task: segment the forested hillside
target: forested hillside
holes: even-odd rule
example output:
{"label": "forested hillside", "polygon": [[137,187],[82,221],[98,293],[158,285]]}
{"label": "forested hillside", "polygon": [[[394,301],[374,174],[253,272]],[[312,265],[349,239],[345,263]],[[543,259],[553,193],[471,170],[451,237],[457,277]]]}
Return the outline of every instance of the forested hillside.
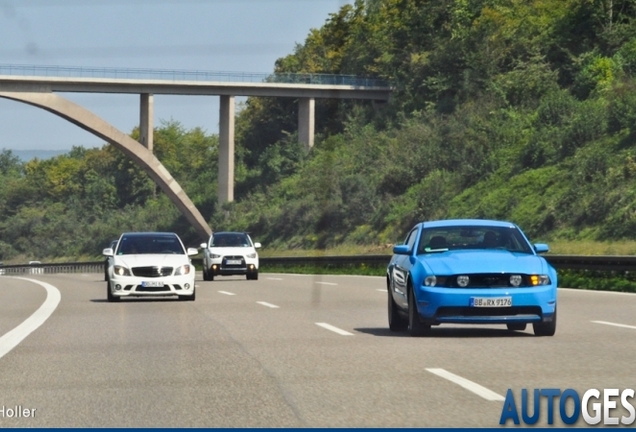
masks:
{"label": "forested hillside", "polygon": [[[325,248],[344,243],[381,244],[398,242],[406,229],[419,220],[452,217],[498,218],[516,222],[535,239],[620,240],[636,235],[636,0],[360,0],[333,13],[322,28],[312,30],[305,41],[274,65],[274,73],[297,72],[348,74],[386,78],[397,88],[391,102],[382,106],[366,102],[316,100],[317,143],[309,153],[296,141],[297,101],[250,97],[237,118],[236,201],[217,209],[217,138],[196,130],[186,131],[177,123],[164,123],[155,131],[155,152],[215,229],[246,229],[267,246],[282,248]],[[23,164],[7,150],[0,155],[0,260],[18,257],[93,256],[123,229],[173,229],[194,245],[199,242],[192,230],[142,172],[113,147],[93,150],[77,148],[67,155]]]}

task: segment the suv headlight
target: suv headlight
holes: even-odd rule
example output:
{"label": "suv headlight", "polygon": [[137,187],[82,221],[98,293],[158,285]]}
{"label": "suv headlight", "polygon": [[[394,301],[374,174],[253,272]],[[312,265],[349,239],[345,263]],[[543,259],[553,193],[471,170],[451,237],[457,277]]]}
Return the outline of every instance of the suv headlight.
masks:
{"label": "suv headlight", "polygon": [[221,258],[221,255],[212,253],[210,255],[211,260],[212,259],[216,259]]}
{"label": "suv headlight", "polygon": [[245,256],[248,258],[249,258],[253,259],[257,257],[257,253],[255,252],[251,253],[250,253]]}
{"label": "suv headlight", "polygon": [[115,265],[113,271],[115,275],[122,276],[131,276],[131,274],[130,270],[126,267],[118,265]]}
{"label": "suv headlight", "polygon": [[185,275],[189,274],[191,270],[191,266],[189,265],[183,265],[181,266],[176,268],[175,273],[174,273],[176,276],[181,275]]}

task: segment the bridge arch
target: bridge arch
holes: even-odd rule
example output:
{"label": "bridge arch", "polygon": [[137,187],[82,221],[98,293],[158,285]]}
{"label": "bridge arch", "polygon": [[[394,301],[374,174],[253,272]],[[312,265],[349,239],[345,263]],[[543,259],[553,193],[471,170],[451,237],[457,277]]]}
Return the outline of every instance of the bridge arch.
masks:
{"label": "bridge arch", "polygon": [[113,145],[122,151],[136,163],[141,166],[177,207],[199,234],[203,237],[208,237],[212,231],[206,221],[178,183],[153,153],[141,144],[133,139],[90,111],[54,93],[42,92],[0,92],[0,97],[28,104],[48,111],[63,118]]}

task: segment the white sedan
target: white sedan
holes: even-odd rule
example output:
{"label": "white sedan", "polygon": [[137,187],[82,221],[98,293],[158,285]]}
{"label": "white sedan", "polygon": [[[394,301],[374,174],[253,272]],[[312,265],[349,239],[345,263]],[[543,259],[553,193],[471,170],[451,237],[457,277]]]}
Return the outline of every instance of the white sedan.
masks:
{"label": "white sedan", "polygon": [[182,300],[195,300],[195,268],[191,262],[190,256],[198,254],[198,250],[194,248],[185,248],[181,240],[175,233],[155,232],[132,232],[122,234],[115,249],[109,248],[104,249],[103,256],[112,257],[112,264],[109,268],[107,287],[107,301],[118,301],[121,297],[136,296],[140,297],[149,296],[177,296]]}
{"label": "white sedan", "polygon": [[217,232],[212,234],[207,243],[204,243],[200,245],[204,252],[203,261],[203,276],[204,280],[209,281],[213,280],[216,275],[245,275],[248,280],[258,280],[259,258],[256,249],[260,248],[261,244],[257,242],[254,243],[248,234],[243,232]]}

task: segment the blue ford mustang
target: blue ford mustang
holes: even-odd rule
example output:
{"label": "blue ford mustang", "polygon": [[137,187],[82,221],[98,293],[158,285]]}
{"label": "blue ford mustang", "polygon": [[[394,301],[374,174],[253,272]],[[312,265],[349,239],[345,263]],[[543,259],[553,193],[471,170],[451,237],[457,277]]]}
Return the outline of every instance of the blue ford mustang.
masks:
{"label": "blue ford mustang", "polygon": [[389,326],[392,331],[408,330],[413,336],[425,335],[433,325],[448,323],[483,324],[505,324],[509,330],[523,331],[530,322],[536,336],[551,336],[555,334],[557,318],[557,271],[539,254],[549,251],[547,244],[531,244],[519,227],[511,222],[466,219],[423,222],[414,226],[407,235],[404,244],[395,246],[387,269],[388,311]]}

